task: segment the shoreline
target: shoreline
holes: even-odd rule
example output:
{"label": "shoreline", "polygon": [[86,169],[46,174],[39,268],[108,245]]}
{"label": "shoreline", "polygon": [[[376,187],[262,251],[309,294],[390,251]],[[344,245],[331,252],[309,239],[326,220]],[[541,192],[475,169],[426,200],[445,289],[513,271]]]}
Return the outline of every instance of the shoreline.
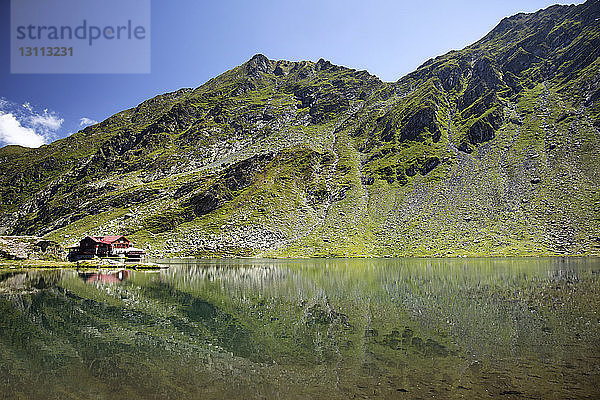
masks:
{"label": "shoreline", "polygon": [[179,257],[165,258],[164,260],[172,260],[176,262],[166,262],[162,264],[158,264],[151,262],[142,262],[117,264],[107,263],[102,260],[89,260],[76,262],[52,260],[14,260],[0,259],[0,269],[118,269],[151,270],[168,269],[168,264],[177,264],[191,262],[198,260],[243,260],[247,261],[256,260],[286,261],[299,260],[341,260],[346,259],[350,260],[395,259],[401,260],[406,259],[421,259],[452,260],[459,259],[463,260],[470,259],[538,259],[547,258],[551,259],[572,258],[598,259],[600,256],[596,255],[583,255],[569,254],[567,255],[520,255],[500,256],[496,255],[486,256],[381,256],[317,257],[223,257]]}
{"label": "shoreline", "polygon": [[157,264],[149,263],[110,264],[104,263],[100,260],[96,261],[75,262],[51,260],[0,260],[0,269],[143,269],[150,270],[165,269],[169,266],[162,266]]}

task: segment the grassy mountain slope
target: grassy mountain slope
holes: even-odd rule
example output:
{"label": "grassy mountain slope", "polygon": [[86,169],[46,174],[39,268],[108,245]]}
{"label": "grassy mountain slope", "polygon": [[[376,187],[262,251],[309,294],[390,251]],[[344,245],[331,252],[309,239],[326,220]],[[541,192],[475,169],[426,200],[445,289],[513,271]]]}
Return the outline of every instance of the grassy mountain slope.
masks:
{"label": "grassy mountain slope", "polygon": [[67,138],[37,149],[26,149],[9,146],[0,150],[0,234],[42,234],[51,239],[70,244],[84,234],[123,233],[158,255],[255,255],[280,256],[600,254],[600,178],[598,174],[600,111],[600,2],[591,0],[579,6],[554,6],[532,14],[520,14],[505,19],[478,43],[431,60],[395,83],[385,83],[370,74],[329,63],[274,61],[260,55],[194,89],[184,89],[156,97]]}

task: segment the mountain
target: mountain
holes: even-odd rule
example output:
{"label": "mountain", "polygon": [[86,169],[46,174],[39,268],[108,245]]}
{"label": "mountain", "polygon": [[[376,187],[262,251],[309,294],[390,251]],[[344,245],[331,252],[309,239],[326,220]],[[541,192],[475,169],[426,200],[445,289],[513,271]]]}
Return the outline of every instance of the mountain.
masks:
{"label": "mountain", "polygon": [[396,82],[383,82],[369,73],[331,64],[326,60],[293,62],[271,60],[260,54],[195,89],[183,89],[155,97],[62,140],[32,150],[9,145],[0,151],[0,235],[39,235],[68,245],[86,234],[124,234],[155,255],[248,256],[302,257],[307,256],[517,255],[600,254],[600,0],[590,0],[578,6],[555,6],[530,14],[519,14],[502,20],[489,34],[471,46],[436,57]]}

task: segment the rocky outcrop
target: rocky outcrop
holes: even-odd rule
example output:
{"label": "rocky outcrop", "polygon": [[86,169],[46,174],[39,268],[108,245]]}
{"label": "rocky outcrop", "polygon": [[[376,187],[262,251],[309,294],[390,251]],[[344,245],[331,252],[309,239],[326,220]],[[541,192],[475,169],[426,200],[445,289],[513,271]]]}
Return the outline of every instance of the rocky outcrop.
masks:
{"label": "rocky outcrop", "polygon": [[34,236],[0,236],[0,259],[17,260],[61,260],[65,259],[65,251],[59,244],[53,241]]}

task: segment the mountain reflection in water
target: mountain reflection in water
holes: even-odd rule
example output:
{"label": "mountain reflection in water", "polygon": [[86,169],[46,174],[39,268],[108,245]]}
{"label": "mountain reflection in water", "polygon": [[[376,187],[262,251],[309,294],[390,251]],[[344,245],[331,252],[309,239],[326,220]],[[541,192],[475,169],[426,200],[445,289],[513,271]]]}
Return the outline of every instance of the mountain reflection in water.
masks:
{"label": "mountain reflection in water", "polygon": [[0,347],[0,397],[48,398],[53,397],[82,398],[316,398],[485,398],[501,396],[508,398],[591,398],[600,396],[600,321],[597,311],[600,304],[600,263],[594,259],[387,259],[343,260],[164,260],[171,268],[157,272],[126,271],[81,273],[71,270],[0,272],[0,329],[3,338]]}

